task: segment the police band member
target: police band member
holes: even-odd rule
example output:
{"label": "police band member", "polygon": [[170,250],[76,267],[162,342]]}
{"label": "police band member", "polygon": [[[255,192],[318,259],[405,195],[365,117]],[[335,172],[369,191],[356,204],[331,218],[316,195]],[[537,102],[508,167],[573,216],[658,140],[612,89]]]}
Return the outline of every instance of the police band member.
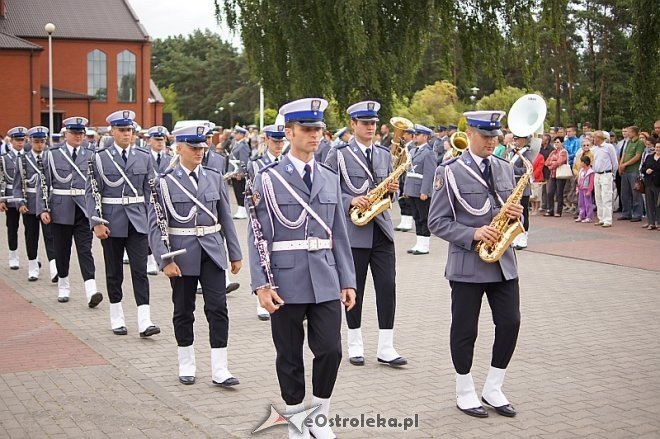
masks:
{"label": "police band member", "polygon": [[[327,164],[338,171],[341,183],[343,212],[346,216],[347,229],[355,268],[357,286],[356,305],[354,309],[347,312],[349,362],[354,365],[361,366],[365,364],[363,343],[361,328],[362,308],[367,272],[370,266],[375,288],[379,327],[379,333],[377,357],[378,362],[392,366],[401,366],[407,364],[407,360],[399,355],[393,347],[393,331],[395,311],[395,263],[394,232],[389,210],[384,211],[373,220],[362,226],[354,225],[350,219],[350,210],[353,206],[365,209],[369,207],[370,201],[365,195],[392,173],[391,155],[388,148],[373,144],[380,104],[374,101],[363,101],[350,106],[347,111],[351,119],[351,129],[354,135],[349,143],[334,148],[328,156]],[[396,180],[389,185],[388,190],[392,195],[398,192],[399,184]]]}
{"label": "police band member", "polygon": [[234,130],[236,142],[232,148],[229,158],[229,170],[232,174],[231,182],[237,202],[238,206],[237,212],[233,216],[234,219],[243,219],[247,218],[247,213],[244,204],[245,180],[245,170],[248,166],[251,150],[245,138],[247,134],[247,130],[237,125]]}
{"label": "police band member", "polygon": [[[231,260],[231,272],[236,275],[242,266],[242,256],[235,228],[231,216],[229,200],[222,174],[211,168],[200,166],[205,152],[205,127],[201,125],[192,125],[174,131],[178,147],[179,163],[159,176],[156,182],[158,206],[163,215],[160,219],[152,203],[149,207],[150,243],[161,268],[170,279],[174,309],[173,320],[175,336],[178,345],[179,381],[183,384],[194,384],[196,373],[193,326],[197,283],[201,282],[203,292],[205,313],[209,324],[212,376],[213,383],[220,386],[233,386],[240,383],[229,371],[227,357],[228,331],[229,322],[225,290],[225,276],[228,265],[227,260]],[[172,258],[164,257],[168,252],[185,249],[185,253]],[[170,241],[164,241],[163,228],[167,231]],[[224,240],[228,250],[227,257]]]}
{"label": "police band member", "polygon": [[[519,180],[526,172],[526,167],[523,161],[520,157],[521,155],[531,163],[533,162],[533,155],[528,137],[522,137],[514,135],[514,146],[513,150],[509,152],[508,158],[509,162],[513,165],[514,173],[516,177],[516,185]],[[522,220],[524,231],[515,238],[512,244],[516,250],[522,250],[528,246],[529,214],[529,205],[531,194],[531,185],[528,183],[523,192],[520,203],[523,207],[523,216]]]}
{"label": "police band member", "polygon": [[437,165],[435,154],[428,142],[433,130],[415,123],[415,140],[416,148],[412,150],[411,170],[406,173],[406,179],[404,189],[404,194],[410,202],[415,223],[417,240],[415,246],[407,251],[409,254],[418,255],[429,254],[430,234],[427,222],[432,193],[433,176]]}
{"label": "police band member", "polygon": [[351,133],[347,127],[342,127],[334,133],[334,145],[335,147],[340,145],[347,144],[349,141],[351,137]]}
{"label": "police band member", "polygon": [[91,251],[93,235],[90,230],[85,201],[85,187],[87,176],[87,165],[93,151],[84,137],[87,122],[87,118],[74,116],[63,121],[65,141],[49,148],[49,153],[44,156],[44,166],[47,188],[51,188],[49,197],[44,196],[41,185],[37,186],[37,213],[44,224],[51,224],[58,278],[58,301],[62,303],[68,302],[71,289],[69,275],[72,242],[75,240],[77,256],[83,280],[88,307],[95,308],[104,298],[97,288],[95,277],[95,266]]}
{"label": "police band member", "polygon": [[[252,159],[248,168],[249,177],[253,182],[257,173],[266,166],[281,161],[285,137],[284,125],[269,125],[264,127],[263,131],[266,136],[266,144],[267,148],[262,156]],[[265,321],[270,319],[270,315],[268,311],[260,305],[258,297],[257,300],[257,316],[259,320]]]}
{"label": "police band member", "polygon": [[315,155],[315,160],[321,163],[324,163],[330,150],[332,147],[332,135],[326,130],[324,130],[323,136],[320,142],[319,147]]}
{"label": "police band member", "polygon": [[10,129],[7,134],[10,140],[7,151],[0,156],[2,164],[2,176],[0,176],[4,191],[0,195],[0,211],[6,212],[6,222],[9,252],[9,256],[8,260],[10,269],[15,270],[19,270],[18,241],[18,233],[20,214],[18,208],[18,204],[13,195],[14,178],[18,163],[25,146],[25,141],[28,129],[22,126],[18,126]]}
{"label": "police band member", "polygon": [[[456,372],[457,407],[469,416],[484,417],[489,415],[480,402],[490,406],[500,415],[512,417],[517,414],[501,390],[506,370],[515,348],[520,322],[518,274],[514,250],[509,247],[498,262],[488,263],[481,260],[475,248],[478,242],[496,243],[500,232],[489,225],[515,187],[513,166],[492,154],[497,142],[503,111],[475,111],[466,113],[470,146],[461,156],[439,166],[435,172],[434,189],[429,217],[429,227],[435,235],[449,242],[447,263],[445,273],[451,287],[452,313],[450,344],[452,359]],[[483,389],[481,402],[477,396],[471,374],[474,346],[477,336],[479,314],[484,292],[487,296],[495,325],[495,336],[490,369]],[[522,205],[506,205],[506,215],[513,220],[519,219],[523,210]]]}
{"label": "police band member", "polygon": [[[291,143],[291,151],[280,161],[265,167],[256,175],[253,200],[264,238],[269,244],[270,264],[275,285],[270,284],[254,241],[253,229],[248,227],[248,241],[252,287],[257,293],[262,306],[270,312],[273,341],[277,352],[276,367],[281,393],[288,413],[302,412],[305,393],[305,378],[303,360],[304,327],[303,320],[307,318],[309,346],[314,355],[312,376],[313,386],[312,407],[321,406],[310,416],[329,415],[330,401],[342,355],[340,328],[342,302],[348,311],[355,305],[355,274],[347,233],[338,175],[328,167],[315,161],[314,156],[324,128],[323,113],[328,104],[326,100],[318,98],[307,98],[291,102],[281,107],[280,112],[284,117],[286,137]],[[308,430],[317,438],[335,437],[327,423],[324,427],[313,426]],[[302,436],[290,426],[289,437],[309,437],[306,426]]]}
{"label": "police band member", "polygon": [[[401,214],[400,223],[393,229],[396,231],[401,231],[406,232],[412,230],[413,224],[413,213],[412,202],[405,197],[401,189],[405,187],[405,182],[406,176],[405,173],[399,178],[399,192],[398,201],[400,209],[400,216]],[[405,130],[402,135],[402,139],[405,147],[411,155],[415,146],[414,139],[415,131],[414,126]]]}
{"label": "police band member", "polygon": [[149,189],[148,180],[154,177],[154,170],[149,152],[130,145],[133,134],[135,113],[128,110],[120,110],[109,115],[105,120],[111,125],[111,135],[114,140],[113,144],[101,148],[91,157],[90,170],[86,187],[86,203],[91,228],[102,245],[105,265],[106,281],[110,303],[110,327],[115,335],[126,335],[127,331],[122,304],[123,295],[122,286],[124,277],[123,273],[122,258],[124,251],[128,254],[131,272],[132,285],[137,306],[138,330],[140,337],[147,337],[160,333],[160,329],[152,323],[150,316],[149,297],[149,284],[146,272],[148,249],[148,239],[147,208]]}
{"label": "police band member", "polygon": [[[147,137],[154,171],[154,178],[158,175],[166,171],[170,164],[171,156],[167,154],[165,146],[167,136],[170,134],[166,127],[162,126],[153,126],[147,130],[146,137]],[[152,275],[157,275],[159,270],[158,265],[152,252],[150,247],[147,262],[147,274]]]}
{"label": "police band member", "polygon": [[[42,184],[42,171],[44,167],[44,160],[46,141],[49,131],[47,127],[38,126],[32,128],[27,131],[31,146],[30,151],[21,153],[18,158],[14,177],[13,192],[14,198],[18,200],[18,209],[22,216],[25,230],[25,240],[29,264],[28,275],[28,281],[35,281],[39,278],[40,266],[37,260],[39,239],[39,229],[42,221],[37,216],[37,187]],[[57,283],[57,272],[53,244],[53,240],[49,225],[43,225],[42,229],[47,256],[49,261],[50,275],[52,281]],[[22,182],[25,175],[25,184]]]}

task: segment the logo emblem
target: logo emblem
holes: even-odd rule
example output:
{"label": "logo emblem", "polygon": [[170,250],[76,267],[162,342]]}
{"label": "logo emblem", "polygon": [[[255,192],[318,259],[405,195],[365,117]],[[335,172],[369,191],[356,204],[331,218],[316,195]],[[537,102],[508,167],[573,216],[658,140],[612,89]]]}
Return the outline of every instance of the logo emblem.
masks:
{"label": "logo emblem", "polygon": [[203,136],[206,129],[207,128],[203,126],[199,126],[198,128],[197,126],[197,135],[199,136]]}
{"label": "logo emblem", "polygon": [[126,110],[124,110],[122,114],[122,117],[125,119],[129,119],[130,117],[130,111]]}
{"label": "logo emblem", "polygon": [[256,208],[260,202],[261,200],[261,195],[257,192],[255,191],[252,196],[252,200]]}
{"label": "logo emblem", "polygon": [[289,164],[285,168],[286,172],[291,175],[292,173],[293,175],[293,166]]}
{"label": "logo emblem", "polygon": [[311,110],[314,111],[319,111],[321,103],[321,101],[319,100],[315,99],[311,101]]}
{"label": "logo emblem", "polygon": [[278,125],[277,127],[277,131],[283,132],[284,130],[284,125]]}
{"label": "logo emblem", "polygon": [[159,126],[157,129],[158,133],[163,133],[163,128],[165,127]]}
{"label": "logo emblem", "polygon": [[18,133],[21,134],[22,134],[24,130],[23,127],[18,127]]}
{"label": "logo emblem", "polygon": [[41,133],[44,132],[43,127],[38,127],[37,130],[37,132]]}
{"label": "logo emblem", "polygon": [[368,102],[367,104],[367,108],[369,111],[373,111],[375,107],[375,103],[373,102]]}
{"label": "logo emblem", "polygon": [[495,122],[499,120],[500,114],[498,113],[493,113],[491,116],[491,122]]}
{"label": "logo emblem", "polygon": [[441,190],[444,186],[444,181],[442,177],[442,175],[436,175],[434,182],[434,189],[437,191]]}

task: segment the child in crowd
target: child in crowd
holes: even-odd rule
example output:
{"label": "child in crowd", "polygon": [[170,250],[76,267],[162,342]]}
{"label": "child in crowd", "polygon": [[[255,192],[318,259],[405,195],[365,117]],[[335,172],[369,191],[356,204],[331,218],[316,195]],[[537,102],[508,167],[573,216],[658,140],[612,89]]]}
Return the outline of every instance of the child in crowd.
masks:
{"label": "child in crowd", "polygon": [[577,222],[588,223],[592,222],[593,214],[593,205],[591,195],[594,189],[594,178],[595,174],[591,166],[591,158],[585,154],[580,157],[581,167],[578,177],[576,190],[578,197],[579,216],[575,221]]}

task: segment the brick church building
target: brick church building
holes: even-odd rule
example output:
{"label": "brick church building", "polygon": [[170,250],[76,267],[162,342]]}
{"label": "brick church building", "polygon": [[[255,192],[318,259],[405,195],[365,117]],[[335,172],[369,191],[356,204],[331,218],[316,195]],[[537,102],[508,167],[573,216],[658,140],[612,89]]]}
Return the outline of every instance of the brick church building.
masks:
{"label": "brick church building", "polygon": [[43,27],[50,22],[56,26],[52,38],[53,64],[53,97],[54,131],[59,131],[62,120],[74,115],[88,118],[91,126],[106,126],[105,117],[118,109],[135,110],[137,122],[146,127],[162,123],[163,99],[152,79],[150,70],[151,52],[150,37],[126,0],[0,0],[0,135],[4,135],[9,128],[17,125],[30,126],[40,125],[49,126],[48,36]]}

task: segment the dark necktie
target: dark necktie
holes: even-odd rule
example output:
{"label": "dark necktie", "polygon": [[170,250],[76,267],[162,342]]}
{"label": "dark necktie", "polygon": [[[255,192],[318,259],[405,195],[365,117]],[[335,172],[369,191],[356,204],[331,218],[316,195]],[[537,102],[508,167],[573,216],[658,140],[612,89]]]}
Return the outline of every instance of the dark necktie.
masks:
{"label": "dark necktie", "polygon": [[122,155],[121,153],[122,159],[125,165],[127,163],[127,159],[126,150],[124,150],[126,149],[122,150]]}
{"label": "dark necktie", "polygon": [[72,155],[71,153],[72,159],[75,162],[77,158],[77,148],[74,147],[73,150]]}
{"label": "dark necktie", "polygon": [[279,162],[279,158],[281,157],[277,156],[279,157],[275,157],[274,161],[275,163]]}
{"label": "dark necktie", "polygon": [[198,185],[199,183],[198,178],[195,172],[196,171],[191,171],[189,175],[190,177],[194,179],[195,183]]}
{"label": "dark necktie", "polygon": [[156,161],[158,166],[160,167],[161,161],[161,153],[159,153],[158,152]]}
{"label": "dark necktie", "polygon": [[209,154],[211,154],[207,151],[203,158],[202,163],[203,166],[207,166],[209,158]]}
{"label": "dark necktie", "polygon": [[484,168],[482,172],[483,175],[485,180],[488,184],[490,187],[490,162],[488,158],[484,158],[482,163],[484,164]]}
{"label": "dark necktie", "polygon": [[307,186],[310,191],[311,191],[312,186],[311,173],[311,169],[310,165],[306,164],[304,168],[304,171],[303,180]]}
{"label": "dark necktie", "polygon": [[373,171],[373,168],[371,156],[372,151],[371,148],[367,148],[366,151],[366,157],[368,165],[370,171]]}

